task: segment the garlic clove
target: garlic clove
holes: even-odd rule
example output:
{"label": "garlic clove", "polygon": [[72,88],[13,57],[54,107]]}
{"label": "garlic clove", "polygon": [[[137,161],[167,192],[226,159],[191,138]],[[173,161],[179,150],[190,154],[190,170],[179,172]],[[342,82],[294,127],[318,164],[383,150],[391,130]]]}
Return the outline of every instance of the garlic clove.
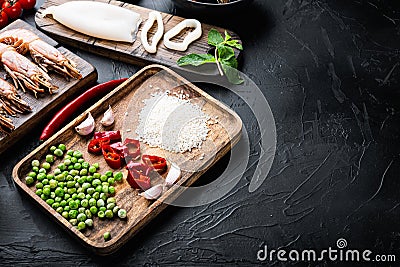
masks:
{"label": "garlic clove", "polygon": [[87,118],[77,126],[76,125],[75,129],[77,132],[79,134],[84,136],[89,134],[92,133],[95,127],[95,122],[90,112],[89,111]]}
{"label": "garlic clove", "polygon": [[114,116],[114,114],[110,105],[108,109],[104,114],[102,120],[100,121],[102,125],[108,127],[106,126],[111,126],[114,122],[115,121]]}
{"label": "garlic clove", "polygon": [[181,175],[181,171],[179,167],[173,163],[171,163],[171,166],[169,171],[165,180],[165,186],[169,187],[173,185],[179,178]]}
{"label": "garlic clove", "polygon": [[159,185],[154,186],[151,188],[139,194],[141,196],[142,196],[147,199],[150,200],[158,199],[161,195],[163,191],[163,187],[160,183]]}

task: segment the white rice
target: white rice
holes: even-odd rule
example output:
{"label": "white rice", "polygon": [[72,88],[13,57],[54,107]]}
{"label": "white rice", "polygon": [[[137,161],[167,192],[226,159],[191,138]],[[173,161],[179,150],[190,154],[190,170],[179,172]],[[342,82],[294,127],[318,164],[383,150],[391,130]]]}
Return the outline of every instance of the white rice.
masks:
{"label": "white rice", "polygon": [[169,95],[167,91],[166,93],[161,93],[153,94],[149,99],[143,100],[145,105],[139,115],[139,124],[136,132],[140,140],[152,147],[158,147],[172,152],[181,153],[192,150],[194,148],[201,148],[202,143],[206,140],[209,130],[206,122],[211,118],[202,111],[200,107],[192,103],[188,100],[181,99]]}

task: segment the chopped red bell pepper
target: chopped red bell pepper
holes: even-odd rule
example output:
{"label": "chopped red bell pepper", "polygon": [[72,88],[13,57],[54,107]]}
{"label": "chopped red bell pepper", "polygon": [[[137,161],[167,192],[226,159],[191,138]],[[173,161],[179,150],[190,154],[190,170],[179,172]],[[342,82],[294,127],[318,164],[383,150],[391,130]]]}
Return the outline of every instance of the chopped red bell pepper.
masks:
{"label": "chopped red bell pepper", "polygon": [[134,169],[130,169],[128,173],[127,180],[127,181],[130,185],[132,188],[146,190],[150,188],[151,186],[151,182],[149,177],[144,175],[140,174],[140,172]]}
{"label": "chopped red bell pepper", "polygon": [[111,143],[115,142],[119,142],[122,141],[120,132],[119,130],[117,131],[111,131],[95,132],[94,135],[94,139],[105,138],[109,138]]}
{"label": "chopped red bell pepper", "polygon": [[142,158],[143,162],[144,162],[148,165],[153,167],[157,172],[162,173],[167,169],[167,166],[166,159],[158,156],[147,155],[143,155]]}
{"label": "chopped red bell pepper", "polygon": [[116,142],[118,143],[114,143],[110,145],[111,149],[112,147],[116,153],[120,155],[121,158],[124,158],[127,153],[127,147],[121,142]]}
{"label": "chopped red bell pepper", "polygon": [[104,144],[107,145],[110,143],[110,139],[108,138],[100,138],[98,139],[94,139],[89,142],[88,147],[88,152],[94,154],[98,155],[102,154],[102,150],[101,146]]}
{"label": "chopped red bell pepper", "polygon": [[122,165],[121,158],[114,150],[114,149],[109,146],[111,145],[102,145],[102,148],[103,156],[105,159],[105,160],[110,167],[114,169],[119,169],[121,166]]}
{"label": "chopped red bell pepper", "polygon": [[134,139],[126,138],[124,142],[124,144],[126,147],[126,155],[125,153],[124,157],[127,158],[135,160],[139,158],[140,156],[140,143],[139,141]]}
{"label": "chopped red bell pepper", "polygon": [[127,165],[126,167],[129,171],[134,170],[135,170],[141,174],[147,176],[148,176],[153,169],[152,167],[144,163],[142,163],[130,161]]}

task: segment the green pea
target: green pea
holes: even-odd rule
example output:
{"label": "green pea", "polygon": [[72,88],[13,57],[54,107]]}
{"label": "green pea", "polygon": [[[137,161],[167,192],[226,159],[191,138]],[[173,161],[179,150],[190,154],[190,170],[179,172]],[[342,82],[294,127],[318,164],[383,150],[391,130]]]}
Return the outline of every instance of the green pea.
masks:
{"label": "green pea", "polygon": [[122,219],[126,218],[127,214],[126,210],[124,209],[119,209],[118,213],[118,217]]}
{"label": "green pea", "polygon": [[89,194],[86,194],[85,199],[89,200],[89,199],[93,197]]}
{"label": "green pea", "polygon": [[37,174],[34,172],[30,172],[28,175],[29,177],[36,178]]}
{"label": "green pea", "polygon": [[68,216],[73,219],[75,219],[78,215],[78,211],[76,210],[71,210],[68,212]]}
{"label": "green pea", "polygon": [[32,166],[32,171],[36,173],[40,172],[39,171],[39,167],[35,166],[33,168]]}
{"label": "green pea", "polygon": [[87,182],[86,182],[82,184],[82,187],[84,191],[88,191],[86,190],[91,187],[91,184]]}
{"label": "green pea", "polygon": [[37,193],[35,194],[39,196],[43,194],[43,190],[41,189],[37,189],[35,193]]}
{"label": "green pea", "polygon": [[47,200],[48,198],[48,196],[43,193],[41,196],[40,196],[42,200]]}
{"label": "green pea", "polygon": [[68,194],[72,194],[71,195],[76,193],[76,188],[72,187],[74,188],[68,188],[67,191]]}
{"label": "green pea", "polygon": [[74,151],[73,156],[73,157],[77,158],[81,158],[82,157],[82,153],[79,151]]}
{"label": "green pea", "polygon": [[71,160],[70,159],[66,159],[64,162],[64,165],[67,166],[71,165]]}
{"label": "green pea", "polygon": [[43,190],[43,194],[47,196],[50,196],[51,191],[50,188],[46,187],[44,187]]}
{"label": "green pea", "polygon": [[102,219],[106,216],[105,215],[104,211],[99,210],[97,213],[97,216],[101,219]]}
{"label": "green pea", "polygon": [[92,196],[93,196],[94,199],[98,200],[100,197],[100,193],[98,192],[94,192]]}
{"label": "green pea", "polygon": [[78,159],[75,157],[71,157],[70,160],[72,164],[74,164],[78,162]]}
{"label": "green pea", "polygon": [[57,209],[59,207],[59,203],[57,202],[55,202],[51,205],[53,209]]}
{"label": "green pea", "polygon": [[40,182],[39,182],[34,186],[38,189],[42,189],[44,185]]}
{"label": "green pea", "polygon": [[107,195],[104,193],[100,193],[100,199],[104,199],[102,200],[105,201],[107,200]]}
{"label": "green pea", "polygon": [[95,163],[91,166],[93,166],[97,169],[99,169],[100,168],[99,163]]}
{"label": "green pea", "polygon": [[82,187],[78,187],[80,188],[77,188],[77,193],[79,194],[80,193],[84,193],[84,191]]}
{"label": "green pea", "polygon": [[58,203],[62,201],[62,197],[56,196],[54,200],[56,201],[54,202],[58,202]]}
{"label": "green pea", "polygon": [[86,227],[86,226],[85,222],[82,222],[82,221],[78,223],[77,228],[80,232],[81,231],[85,229]]}
{"label": "green pea", "polygon": [[83,213],[79,213],[77,217],[78,221],[82,221],[81,222],[86,220],[87,218],[85,214]]}
{"label": "green pea", "polygon": [[84,176],[82,176],[76,181],[80,184],[82,184],[86,182],[86,177]]}
{"label": "green pea", "polygon": [[90,208],[90,212],[93,214],[97,214],[98,210],[96,206],[91,206]]}
{"label": "green pea", "polygon": [[65,200],[61,200],[60,202],[60,206],[63,207],[65,207],[67,203]]}
{"label": "green pea", "polygon": [[87,176],[86,181],[90,183],[92,183],[93,179],[94,180],[93,176],[89,176],[91,175]]}
{"label": "green pea", "polygon": [[65,211],[69,212],[71,210],[69,206],[67,204],[64,208],[64,212]]}
{"label": "green pea", "polygon": [[69,214],[68,211],[63,211],[61,215],[63,216],[61,217],[65,217],[63,218],[67,219],[69,218]]}
{"label": "green pea", "polygon": [[75,181],[67,181],[67,187],[70,188],[75,187]]}
{"label": "green pea", "polygon": [[80,202],[74,201],[70,201],[69,203],[69,207],[73,210],[79,209],[78,208],[78,203]]}
{"label": "green pea", "polygon": [[57,148],[56,146],[51,146],[49,149],[49,151],[53,153]]}
{"label": "green pea", "polygon": [[92,218],[92,212],[91,214],[90,209],[86,209],[85,212],[86,217],[88,218]]}
{"label": "green pea", "polygon": [[69,170],[69,171],[74,169],[74,167],[71,163],[71,165],[69,165],[67,169]]}
{"label": "green pea", "polygon": [[40,165],[40,164],[39,160],[33,160],[31,163],[32,167],[39,167]]}
{"label": "green pea", "polygon": [[98,185],[95,190],[96,192],[101,193],[102,191],[102,186],[100,185]]}
{"label": "green pea", "polygon": [[102,188],[102,192],[106,194],[107,192],[108,194],[109,187],[107,185],[103,185]]}
{"label": "green pea", "polygon": [[87,169],[81,169],[80,171],[80,175],[87,175],[88,173]]}
{"label": "green pea", "polygon": [[111,197],[107,198],[107,199],[106,203],[109,204],[110,203],[114,203],[115,204],[116,203],[116,199],[114,197]]}
{"label": "green pea", "polygon": [[58,157],[62,157],[63,155],[63,151],[61,149],[57,149],[52,153]]}
{"label": "green pea", "polygon": [[74,164],[74,169],[76,170],[80,170],[82,168],[81,164],[77,162],[77,163]]}
{"label": "green pea", "polygon": [[64,156],[65,161],[67,159],[69,159],[69,161],[72,157],[72,156],[67,154],[67,155]]}
{"label": "green pea", "polygon": [[101,174],[96,172],[96,173],[93,174],[94,179],[100,179],[101,175]]}
{"label": "green pea", "polygon": [[63,197],[65,193],[63,189],[61,187],[57,187],[55,190],[55,192],[56,196]]}
{"label": "green pea", "polygon": [[74,226],[76,226],[78,223],[77,219],[70,219],[69,222]]}
{"label": "green pea", "polygon": [[101,185],[101,181],[98,179],[94,179],[92,183],[92,186],[97,187],[99,185]]}
{"label": "green pea", "polygon": [[49,181],[49,184],[51,189],[55,189],[57,186],[58,182],[55,180],[53,179]]}
{"label": "green pea", "polygon": [[69,174],[69,175],[66,176],[66,181],[73,181],[74,179],[74,177],[73,176]]}
{"label": "green pea", "polygon": [[85,221],[85,225],[88,227],[93,227],[93,220],[89,218],[90,219],[86,219]]}
{"label": "green pea", "polygon": [[46,169],[42,167],[43,168],[40,168],[38,172],[41,173],[47,174],[45,173],[47,173]]}
{"label": "green pea", "polygon": [[116,172],[116,174],[115,172],[113,176],[115,180],[115,181],[119,182],[122,181],[123,176],[122,172]]}
{"label": "green pea", "polygon": [[97,202],[97,207],[99,207],[99,208],[104,206],[105,204],[103,199],[98,199]]}
{"label": "green pea", "polygon": [[56,176],[55,179],[56,181],[60,182],[65,181],[65,175],[64,174],[60,174]]}
{"label": "green pea", "polygon": [[51,163],[55,162],[54,161],[54,159],[53,155],[46,155],[46,162]]}
{"label": "green pea", "polygon": [[71,198],[71,195],[69,193],[65,193],[67,194],[64,194],[64,199],[67,200]]}
{"label": "green pea", "polygon": [[43,186],[44,185],[48,185],[49,184],[49,180],[46,178],[44,179],[42,179]]}
{"label": "green pea", "polygon": [[46,203],[51,206],[54,202],[54,199],[50,198],[46,200]]}
{"label": "green pea", "polygon": [[78,213],[84,213],[86,209],[83,207],[79,207],[78,209]]}
{"label": "green pea", "polygon": [[109,205],[108,203],[106,207],[107,209],[108,210],[114,210],[112,209],[116,206],[115,203],[109,203]]}
{"label": "green pea", "polygon": [[66,151],[66,147],[65,144],[59,144],[58,146],[58,150],[59,149],[63,151]]}
{"label": "green pea", "polygon": [[96,199],[92,198],[90,198],[88,204],[89,202],[89,205],[90,207],[98,205],[97,204],[97,203]]}
{"label": "green pea", "polygon": [[81,206],[87,208],[89,205],[89,201],[86,199],[82,199],[81,202]]}
{"label": "green pea", "polygon": [[114,185],[115,181],[115,179],[110,177],[110,179],[109,177],[107,181],[110,185]]}
{"label": "green pea", "polygon": [[115,190],[114,186],[109,186],[108,191],[109,194],[114,195],[116,190]]}
{"label": "green pea", "polygon": [[51,167],[50,163],[46,162],[42,163],[42,168],[46,170],[49,170]]}
{"label": "green pea", "polygon": [[95,173],[96,172],[96,168],[94,166],[90,166],[89,169],[89,173]]}
{"label": "green pea", "polygon": [[107,182],[102,182],[102,186],[109,186],[109,183]]}
{"label": "green pea", "polygon": [[46,174],[42,173],[38,173],[36,178],[37,178],[38,181],[41,181],[46,178]]}
{"label": "green pea", "polygon": [[58,168],[63,171],[65,171],[67,168],[65,164],[62,163],[58,165]]}
{"label": "green pea", "polygon": [[93,195],[94,191],[95,193],[95,188],[91,187],[90,187],[86,190],[87,194],[92,195]]}
{"label": "green pea", "polygon": [[100,179],[102,182],[106,182],[108,178],[106,175],[101,175]]}
{"label": "green pea", "polygon": [[72,156],[73,156],[74,151],[72,150],[68,150],[67,153],[67,155]]}
{"label": "green pea", "polygon": [[105,241],[107,241],[111,239],[111,236],[109,232],[105,232],[103,235]]}
{"label": "green pea", "polygon": [[50,192],[50,198],[55,199],[55,196],[56,198],[55,192]]}
{"label": "green pea", "polygon": [[78,161],[78,163],[82,164],[83,162],[84,164],[84,159],[83,158],[79,158]]}
{"label": "green pea", "polygon": [[77,198],[81,200],[85,198],[85,195],[82,191],[80,194],[79,192]]}
{"label": "green pea", "polygon": [[117,207],[116,205],[113,209],[113,213],[116,214],[118,213],[119,209],[118,205]]}
{"label": "green pea", "polygon": [[105,216],[110,219],[113,218],[113,214],[114,215],[112,211],[112,210],[107,209],[105,212]]}
{"label": "green pea", "polygon": [[105,212],[107,210],[106,207],[101,207],[100,206],[99,211]]}

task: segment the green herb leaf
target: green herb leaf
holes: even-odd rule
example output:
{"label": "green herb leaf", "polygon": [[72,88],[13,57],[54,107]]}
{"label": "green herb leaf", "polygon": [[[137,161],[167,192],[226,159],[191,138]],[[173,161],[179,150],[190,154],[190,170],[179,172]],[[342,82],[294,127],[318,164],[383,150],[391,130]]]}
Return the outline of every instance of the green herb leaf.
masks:
{"label": "green herb leaf", "polygon": [[243,46],[236,40],[230,40],[226,42],[226,45],[228,45],[232,47],[236,48],[240,50],[243,50]]}
{"label": "green herb leaf", "polygon": [[208,44],[214,46],[216,46],[221,43],[225,41],[224,40],[221,34],[215,29],[211,29],[208,34]]}
{"label": "green herb leaf", "polygon": [[178,59],[177,64],[180,66],[192,65],[193,66],[199,66],[206,63],[210,63],[215,62],[215,57],[209,54],[190,54],[188,55],[187,55]]}
{"label": "green herb leaf", "polygon": [[227,31],[225,29],[225,42],[229,41],[231,38],[231,37]]}
{"label": "green herb leaf", "polygon": [[221,64],[222,66],[222,68],[229,82],[230,82],[237,85],[241,84],[245,81],[239,76],[239,71],[235,68],[232,67],[225,64]]}
{"label": "green herb leaf", "polygon": [[231,59],[231,58],[235,58],[235,54],[234,50],[230,47],[226,46],[220,44],[220,45],[217,46],[218,56],[219,60],[225,60],[227,61]]}

